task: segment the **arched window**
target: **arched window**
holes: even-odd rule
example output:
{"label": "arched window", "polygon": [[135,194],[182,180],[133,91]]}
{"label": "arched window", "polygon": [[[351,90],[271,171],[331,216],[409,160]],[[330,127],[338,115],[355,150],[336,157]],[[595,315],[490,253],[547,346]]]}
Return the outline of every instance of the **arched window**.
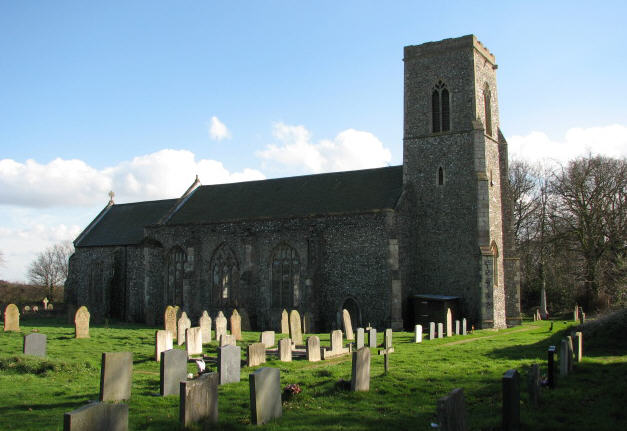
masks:
{"label": "arched window", "polygon": [[187,260],[186,252],[181,247],[173,247],[168,254],[167,273],[167,282],[166,303],[169,305],[183,305],[183,290],[184,266]]}
{"label": "arched window", "polygon": [[450,96],[445,84],[440,80],[435,86],[432,92],[432,129],[433,133],[436,133],[450,130]]}
{"label": "arched window", "polygon": [[492,253],[493,273],[493,286],[497,286],[498,284],[499,276],[498,265],[499,255],[498,248],[495,242],[492,242],[491,249]]}
{"label": "arched window", "polygon": [[491,104],[491,93],[487,83],[484,90],[484,100],[485,122],[485,130],[487,135],[492,136],[492,127]]}
{"label": "arched window", "polygon": [[288,308],[297,306],[299,301],[299,292],[300,262],[298,254],[295,249],[286,244],[282,244],[275,249],[272,257],[271,270],[272,300],[273,307],[277,307]]}
{"label": "arched window", "polygon": [[440,166],[438,169],[438,173],[437,184],[440,185],[444,185],[444,171],[442,167]]}
{"label": "arched window", "polygon": [[213,304],[218,307],[230,305],[237,306],[237,303],[239,275],[237,262],[233,253],[226,244],[223,244],[216,249],[210,265],[211,271],[211,278],[213,297]]}

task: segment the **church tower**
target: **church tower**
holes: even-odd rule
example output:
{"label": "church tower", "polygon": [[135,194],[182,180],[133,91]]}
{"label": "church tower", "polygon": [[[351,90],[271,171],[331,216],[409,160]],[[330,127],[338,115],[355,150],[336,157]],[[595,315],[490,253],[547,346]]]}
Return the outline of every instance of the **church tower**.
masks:
{"label": "church tower", "polygon": [[414,265],[408,271],[404,294],[435,294],[461,297],[462,313],[478,326],[501,328],[506,327],[506,316],[520,316],[519,296],[512,271],[515,265],[510,262],[512,245],[509,221],[511,214],[504,204],[507,176],[507,143],[500,133],[495,58],[473,35],[404,47],[404,147],[403,180],[406,193],[412,195],[410,213],[415,225],[408,247],[412,250]]}

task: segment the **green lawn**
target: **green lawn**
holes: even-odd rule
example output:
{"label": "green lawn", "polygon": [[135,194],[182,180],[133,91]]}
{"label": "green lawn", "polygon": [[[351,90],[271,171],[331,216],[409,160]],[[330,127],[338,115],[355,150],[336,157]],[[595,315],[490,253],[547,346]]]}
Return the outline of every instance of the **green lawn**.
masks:
{"label": "green lawn", "polygon": [[[299,359],[287,364],[270,357],[265,366],[281,368],[281,386],[294,382],[301,386],[303,392],[284,404],[283,416],[278,422],[266,425],[266,429],[304,430],[317,429],[340,430],[427,430],[436,419],[435,405],[438,399],[457,386],[464,388],[470,425],[473,430],[499,429],[501,418],[501,378],[506,369],[515,368],[521,372],[521,414],[524,430],[594,430],[627,429],[627,417],[624,398],[627,372],[627,349],[623,345],[604,349],[602,343],[588,350],[584,339],[584,359],[566,379],[558,379],[557,389],[543,389],[540,408],[527,405],[526,375],[529,364],[541,363],[541,373],[546,373],[546,349],[571,331],[569,322],[556,321],[552,333],[547,322],[535,322],[502,331],[478,331],[466,337],[459,336],[413,344],[413,333],[394,333],[395,353],[391,354],[389,375],[383,375],[383,358],[372,349],[370,393],[352,393],[344,390],[340,380],[351,380],[350,356],[314,363]],[[101,353],[105,351],[132,351],[135,356],[129,425],[131,430],[172,430],[178,427],[178,396],[159,397],[159,364],[154,361],[154,328],[136,325],[91,326],[91,339],[73,339],[73,326],[47,319],[22,321],[22,333],[0,333],[0,428],[8,430],[63,430],[63,414],[98,398]],[[250,424],[248,374],[255,368],[242,367],[240,383],[219,387],[219,429],[249,429]],[[35,328],[48,336],[48,355],[46,359],[29,358],[22,356],[22,337]],[[243,341],[239,343],[245,357],[246,344],[258,340],[259,332],[245,332]],[[329,346],[329,334],[321,334],[321,344]],[[204,350],[215,357],[215,341]],[[383,341],[383,328],[379,328],[379,344]],[[195,365],[189,365],[190,372],[195,372]]]}

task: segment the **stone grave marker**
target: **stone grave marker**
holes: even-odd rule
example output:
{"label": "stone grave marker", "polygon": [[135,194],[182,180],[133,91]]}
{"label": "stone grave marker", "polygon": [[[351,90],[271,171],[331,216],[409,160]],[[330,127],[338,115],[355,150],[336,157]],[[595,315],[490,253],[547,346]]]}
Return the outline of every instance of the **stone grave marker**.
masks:
{"label": "stone grave marker", "polygon": [[460,326],[460,322],[459,320],[455,320],[455,335],[461,335]]}
{"label": "stone grave marker", "polygon": [[527,389],[529,397],[530,402],[533,407],[537,407],[539,405],[540,393],[541,381],[540,372],[538,364],[532,364],[528,372],[527,381]]}
{"label": "stone grave marker", "polygon": [[46,349],[47,339],[46,335],[38,333],[32,333],[25,336],[23,340],[23,354],[28,355],[42,357],[46,357]]}
{"label": "stone grave marker", "polygon": [[45,310],[49,309],[48,308],[48,305],[49,301],[47,297],[45,297],[42,301],[44,309]]}
{"label": "stone grave marker", "polygon": [[579,316],[579,320],[580,324],[584,324],[585,322],[585,314],[582,307],[579,307],[579,311],[578,312]]}
{"label": "stone grave marker", "polygon": [[576,332],[575,335],[575,358],[576,362],[580,362],[582,361],[583,353],[583,336],[582,332]]}
{"label": "stone grave marker", "polygon": [[579,306],[577,305],[576,304],[574,310],[573,315],[573,319],[576,323],[579,319]]}
{"label": "stone grave marker", "polygon": [[467,335],[467,322],[466,318],[463,318],[462,321],[462,335],[465,336]]}
{"label": "stone grave marker", "polygon": [[128,431],[128,413],[129,411],[128,404],[114,403],[93,402],[69,412],[64,413],[64,431]]}
{"label": "stone grave marker", "polygon": [[49,311],[53,311],[54,309],[54,307],[52,303],[49,303],[48,306],[47,310]]}
{"label": "stone grave marker", "polygon": [[237,310],[235,309],[234,309],[230,318],[230,322],[231,334],[235,339],[236,340],[240,340],[242,339],[241,328],[241,318]]}
{"label": "stone grave marker", "polygon": [[18,307],[14,304],[10,304],[5,307],[4,313],[4,332],[13,331],[20,331],[20,322],[19,315],[20,315]]}
{"label": "stone grave marker", "polygon": [[369,391],[370,375],[370,364],[371,354],[370,349],[366,347],[363,347],[352,353],[352,368],[351,391]]}
{"label": "stone grave marker", "polygon": [[247,346],[247,363],[248,367],[254,367],[266,362],[266,351],[265,353],[266,345],[263,343],[252,343]]}
{"label": "stone grave marker", "polygon": [[568,369],[569,373],[573,371],[574,353],[573,341],[572,336],[567,336],[566,338],[567,342],[568,354]]}
{"label": "stone grave marker", "polygon": [[354,333],[352,328],[352,324],[350,314],[346,309],[342,309],[342,319],[343,327],[346,337],[347,340],[354,340]]}
{"label": "stone grave marker", "polygon": [[76,312],[74,320],[75,328],[75,338],[89,338],[89,332],[90,314],[86,306],[81,306]]}
{"label": "stone grave marker", "polygon": [[364,328],[357,328],[356,333],[356,349],[361,349],[365,344],[364,337],[365,339]]}
{"label": "stone grave marker", "polygon": [[235,337],[231,334],[225,334],[220,337],[220,346],[222,347],[227,345],[231,345],[235,346],[236,342]]}
{"label": "stone grave marker", "polygon": [[465,402],[462,388],[457,388],[438,400],[437,405],[437,413],[440,431],[468,431]]}
{"label": "stone grave marker", "polygon": [[331,332],[331,350],[325,349],[323,351],[323,359],[328,359],[334,357],[343,355],[349,353],[349,349],[343,347],[343,334],[341,330],[335,330]]}
{"label": "stone grave marker", "polygon": [[185,338],[186,350],[188,357],[193,357],[198,355],[202,356],[203,351],[202,346],[202,333],[200,327],[192,327],[186,329]]}
{"label": "stone grave marker", "polygon": [[552,390],[555,386],[555,360],[556,346],[549,346],[547,351],[548,355],[547,366],[547,373],[548,385]]}
{"label": "stone grave marker", "polygon": [[371,348],[376,348],[377,346],[377,332],[376,328],[371,328],[368,330],[369,346]]}
{"label": "stone grave marker", "polygon": [[222,311],[219,311],[218,315],[215,319],[215,325],[216,339],[220,344],[221,340],[221,336],[223,335],[227,335],[227,321]]}
{"label": "stone grave marker", "polygon": [[288,312],[284,309],[281,314],[281,334],[288,334],[289,336],[289,323]]}
{"label": "stone grave marker", "polygon": [[178,349],[172,349],[161,352],[160,365],[160,395],[163,396],[179,394],[180,386],[180,382],[186,380],[187,376],[187,355],[185,351]]}
{"label": "stone grave marker", "polygon": [[437,323],[437,338],[444,338],[444,327],[443,323]]}
{"label": "stone grave marker", "polygon": [[568,358],[569,354],[568,347],[568,343],[565,338],[561,340],[559,357],[560,375],[563,377],[568,375],[569,369],[569,360]]}
{"label": "stone grave marker", "polygon": [[280,372],[278,368],[271,368],[265,367],[257,370],[249,375],[251,416],[251,422],[256,425],[261,425],[269,422],[282,416],[281,386],[280,383]]}
{"label": "stone grave marker", "polygon": [[185,380],[180,382],[180,390],[179,421],[183,428],[188,428],[191,424],[202,423],[205,427],[202,429],[208,429],[210,424],[216,424],[218,421],[218,383],[219,377],[218,373],[213,372],[211,373],[205,373],[192,380]]}
{"label": "stone grave marker", "polygon": [[165,310],[164,315],[164,329],[170,333],[173,340],[177,338],[177,311],[175,307],[168,305]]}
{"label": "stone grave marker", "polygon": [[275,344],[275,332],[273,331],[263,331],[260,336],[260,342],[264,344],[266,348],[272,348]]}
{"label": "stone grave marker", "polygon": [[173,343],[172,336],[170,332],[166,330],[157,330],[155,334],[155,359],[158,363],[161,359],[161,352],[172,349],[173,347]]}
{"label": "stone grave marker", "polygon": [[385,332],[384,345],[384,349],[378,351],[378,354],[384,356],[384,373],[387,374],[389,370],[389,355],[395,351],[392,345],[392,329],[388,328]]}
{"label": "stone grave marker", "polygon": [[519,373],[514,369],[510,369],[503,375],[502,380],[503,401],[502,412],[502,422],[504,431],[516,431],[520,430],[520,390]]}
{"label": "stone grave marker", "polygon": [[451,337],[453,334],[453,329],[452,312],[450,308],[447,308],[446,319],[446,337]]}
{"label": "stone grave marker", "polygon": [[201,328],[202,338],[202,344],[209,344],[212,339],[211,327],[212,321],[206,310],[204,310],[199,320],[199,327]]}
{"label": "stone grave marker", "polygon": [[218,348],[218,363],[219,383],[220,385],[240,381],[241,359],[241,349],[239,346],[227,345],[226,346]]}
{"label": "stone grave marker", "polygon": [[290,313],[290,323],[289,327],[290,331],[290,337],[295,345],[303,345],[302,329],[300,316],[297,310],[292,310]]}
{"label": "stone grave marker", "polygon": [[311,362],[316,362],[321,360],[320,349],[320,340],[318,336],[310,336],[307,340],[306,350],[307,360]]}
{"label": "stone grave marker", "polygon": [[187,329],[191,327],[191,321],[188,317],[185,311],[183,311],[177,323],[177,343],[179,346],[185,343],[185,334]]}
{"label": "stone grave marker", "polygon": [[429,325],[429,339],[431,340],[435,339],[436,335],[435,328],[435,322],[430,322]]}
{"label": "stone grave marker", "polygon": [[421,343],[422,341],[422,334],[423,336],[422,329],[422,325],[415,325],[415,343]]}
{"label": "stone grave marker", "polygon": [[132,352],[107,352],[102,354],[101,368],[100,391],[99,401],[120,401],[130,399],[131,395],[133,356]]}
{"label": "stone grave marker", "polygon": [[292,360],[292,348],[291,339],[287,338],[284,338],[279,340],[279,351],[280,361],[285,362],[291,362]]}

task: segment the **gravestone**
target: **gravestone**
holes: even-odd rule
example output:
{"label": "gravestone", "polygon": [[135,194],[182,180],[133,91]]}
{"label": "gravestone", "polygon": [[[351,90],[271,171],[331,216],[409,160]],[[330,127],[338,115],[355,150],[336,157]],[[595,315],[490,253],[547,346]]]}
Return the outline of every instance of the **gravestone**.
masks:
{"label": "gravestone", "polygon": [[582,361],[583,353],[583,336],[582,332],[576,332],[575,335],[575,360],[576,362],[580,362]]}
{"label": "gravestone", "polygon": [[342,309],[342,319],[343,327],[346,337],[347,340],[354,340],[354,334],[353,332],[351,318],[349,313],[346,309]]}
{"label": "gravestone", "polygon": [[569,354],[568,343],[566,339],[562,339],[560,345],[559,361],[560,371],[560,376],[564,377],[568,375],[569,369],[569,360],[568,358]]}
{"label": "gravestone", "polygon": [[421,343],[422,341],[422,334],[423,336],[422,329],[422,325],[415,325],[415,343]]}
{"label": "gravestone", "polygon": [[266,346],[264,343],[252,343],[247,346],[247,367],[254,367],[266,362],[266,354],[265,350]]}
{"label": "gravestone", "polygon": [[285,334],[289,335],[289,323],[288,312],[284,309],[281,314],[281,334]]}
{"label": "gravestone", "polygon": [[547,375],[548,385],[550,389],[554,388],[556,384],[555,380],[555,360],[556,346],[549,346],[547,352],[548,356],[547,365]]}
{"label": "gravestone", "polygon": [[438,323],[437,326],[437,338],[444,338],[444,327],[443,323]]}
{"label": "gravestone", "polygon": [[107,352],[102,354],[101,369],[100,390],[99,401],[120,401],[130,399],[131,395],[133,356],[132,352]]}
{"label": "gravestone", "polygon": [[455,320],[455,335],[461,335],[460,328],[460,322],[459,320]]}
{"label": "gravestone", "polygon": [[447,395],[439,399],[437,403],[437,413],[440,431],[468,431],[467,423],[465,402],[462,388],[456,388]]}
{"label": "gravestone", "polygon": [[273,331],[263,331],[260,336],[260,342],[264,344],[266,348],[271,348],[274,346],[275,342],[275,332]]}
{"label": "gravestone", "polygon": [[307,340],[306,350],[307,360],[311,362],[316,362],[321,360],[320,351],[320,341],[318,336],[310,336]]}
{"label": "gravestone", "polygon": [[202,344],[208,344],[212,341],[211,332],[211,325],[212,321],[206,310],[204,310],[199,320],[199,327],[201,328],[202,338]]}
{"label": "gravestone", "polygon": [[64,431],[128,431],[128,415],[129,411],[128,404],[114,403],[93,402],[70,412],[64,413]]}
{"label": "gravestone", "polygon": [[366,347],[363,347],[352,353],[352,368],[351,391],[369,391],[370,375],[370,364],[371,354],[370,349]]}
{"label": "gravestone", "polygon": [[369,328],[368,331],[369,347],[372,348],[376,348],[377,346],[377,332],[376,328]]}
{"label": "gravestone", "polygon": [[436,335],[435,323],[434,322],[430,322],[429,325],[429,339],[431,340],[435,339]]}
{"label": "gravestone", "polygon": [[357,328],[356,335],[356,349],[361,349],[365,344],[364,338],[365,338],[364,332],[364,328]]}
{"label": "gravestone", "polygon": [[532,364],[528,372],[527,381],[527,389],[529,397],[529,401],[532,406],[536,408],[539,404],[540,394],[541,381],[540,372],[538,364]]}
{"label": "gravestone", "polygon": [[48,305],[49,301],[46,296],[42,301],[44,308],[44,310],[47,310],[48,309]]}
{"label": "gravestone", "polygon": [[502,412],[502,422],[504,431],[516,431],[520,430],[520,382],[519,373],[514,369],[510,369],[503,375],[502,380],[503,401]]}
{"label": "gravestone", "polygon": [[86,306],[81,306],[76,312],[74,320],[75,328],[75,338],[89,338],[89,332],[90,314]]}
{"label": "gravestone", "polygon": [[384,343],[384,349],[378,351],[378,354],[384,356],[384,373],[387,374],[389,369],[389,355],[395,351],[392,345],[392,329],[388,328],[385,332]]}
{"label": "gravestone", "polygon": [[385,330],[384,341],[384,347],[387,349],[392,348],[392,342],[393,332],[391,328],[389,328]]}
{"label": "gravestone", "polygon": [[197,379],[181,381],[179,388],[180,397],[179,412],[179,421],[184,429],[195,423],[202,423],[205,427],[202,429],[208,429],[210,424],[216,424],[218,421],[218,382],[219,378],[218,373],[213,372],[201,374]]}
{"label": "gravestone", "polygon": [[157,330],[155,334],[155,361],[161,361],[161,352],[172,349],[173,347],[173,343],[172,336],[170,332],[166,330]]}
{"label": "gravestone", "polygon": [[230,318],[230,322],[231,334],[235,339],[236,340],[240,340],[242,339],[241,328],[241,318],[237,310],[235,309],[234,309]]}
{"label": "gravestone", "polygon": [[323,359],[328,359],[334,357],[343,355],[349,353],[348,349],[343,347],[343,334],[341,330],[335,330],[331,332],[331,350],[325,349],[323,351]]}
{"label": "gravestone", "polygon": [[279,369],[265,367],[257,370],[249,375],[250,396],[251,420],[252,424],[261,425],[267,423],[282,416],[282,406],[281,395],[280,374]]}
{"label": "gravestone", "polygon": [[231,334],[225,334],[220,337],[220,346],[222,347],[227,345],[231,345],[235,346],[236,342],[235,337]]}
{"label": "gravestone", "polygon": [[215,325],[216,339],[220,344],[221,340],[221,336],[227,334],[227,321],[222,311],[219,311],[218,315],[215,319]]}
{"label": "gravestone", "polygon": [[576,304],[574,310],[573,315],[573,319],[576,323],[579,319],[579,306],[577,305]]}
{"label": "gravestone", "polygon": [[181,381],[185,381],[187,377],[187,355],[185,351],[178,349],[170,349],[161,353],[160,364],[160,395],[163,396],[179,394]]}
{"label": "gravestone", "polygon": [[46,349],[47,339],[46,335],[38,333],[32,333],[25,336],[23,340],[23,354],[28,355],[42,357],[46,357]]}
{"label": "gravestone", "polygon": [[185,334],[187,329],[191,327],[191,321],[188,317],[185,311],[183,311],[180,317],[177,322],[177,343],[179,346],[185,343]]}
{"label": "gravestone", "polygon": [[54,309],[54,307],[52,303],[49,303],[48,306],[47,310],[49,311],[53,311]]}
{"label": "gravestone", "polygon": [[300,316],[297,310],[292,310],[290,313],[290,320],[289,325],[290,333],[290,337],[295,345],[303,345],[302,329]]}
{"label": "gravestone", "polygon": [[585,314],[582,307],[579,307],[578,313],[579,315],[579,320],[580,324],[584,324],[585,322]]}
{"label": "gravestone", "polygon": [[188,357],[192,357],[198,355],[202,355],[203,351],[202,346],[202,333],[200,327],[192,327],[186,329],[185,338],[186,350]]}
{"label": "gravestone", "polygon": [[465,336],[467,335],[467,322],[466,318],[463,318],[462,321],[462,335]]}
{"label": "gravestone", "polygon": [[447,308],[446,319],[446,337],[451,337],[453,334],[453,327],[452,312],[450,308]]}
{"label": "gravestone", "polygon": [[241,349],[239,346],[227,345],[226,346],[218,348],[218,363],[219,383],[220,385],[240,381],[241,359]]}
{"label": "gravestone", "polygon": [[308,311],[303,314],[302,322],[303,328],[303,334],[312,333],[314,332],[314,322],[313,315],[312,313]]}
{"label": "gravestone", "polygon": [[569,373],[573,371],[574,353],[573,341],[571,336],[566,336],[568,351],[568,369]]}
{"label": "gravestone", "polygon": [[282,338],[284,339],[279,340],[279,351],[280,361],[285,362],[291,362],[292,360],[292,348],[291,339],[287,338]]}
{"label": "gravestone", "polygon": [[173,340],[177,338],[177,311],[175,307],[168,305],[165,310],[164,315],[164,329],[170,333]]}

